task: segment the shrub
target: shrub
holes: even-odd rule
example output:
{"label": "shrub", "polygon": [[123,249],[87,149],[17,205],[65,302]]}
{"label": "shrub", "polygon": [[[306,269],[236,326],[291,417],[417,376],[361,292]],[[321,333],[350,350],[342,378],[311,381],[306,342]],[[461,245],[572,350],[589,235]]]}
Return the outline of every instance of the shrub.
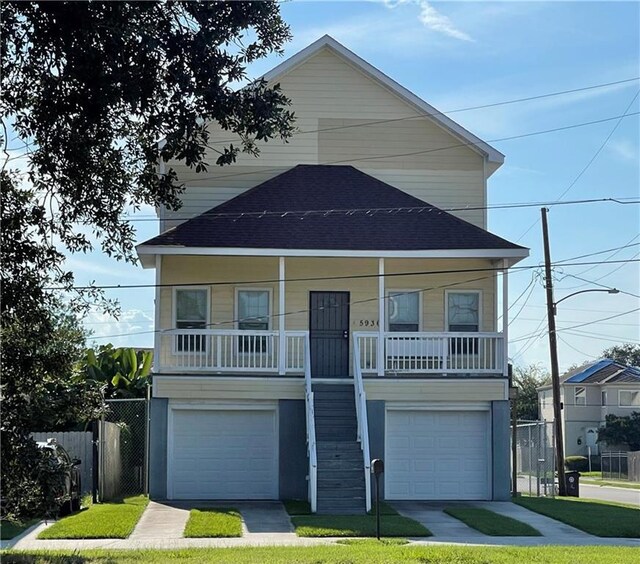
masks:
{"label": "shrub", "polygon": [[565,458],[565,466],[567,470],[573,471],[577,471],[581,472],[588,471],[588,461],[587,457],[581,456],[569,456]]}

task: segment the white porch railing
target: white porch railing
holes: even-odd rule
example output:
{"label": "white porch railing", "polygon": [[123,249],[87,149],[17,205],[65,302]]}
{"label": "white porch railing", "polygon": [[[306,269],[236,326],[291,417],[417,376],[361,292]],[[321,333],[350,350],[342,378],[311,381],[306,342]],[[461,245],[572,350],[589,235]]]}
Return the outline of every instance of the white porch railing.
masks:
{"label": "white porch railing", "polygon": [[304,337],[304,355],[305,377],[305,394],[306,416],[307,446],[309,464],[308,487],[308,495],[312,513],[317,512],[317,462],[316,441],[315,424],[314,401],[314,395],[312,390],[310,352],[310,342],[309,335],[307,332]]}
{"label": "white porch railing", "polygon": [[368,424],[368,420],[366,399],[359,359],[360,357],[360,346],[358,337],[354,336],[353,345],[355,401],[357,420],[357,439],[360,444],[363,453],[365,486],[366,512],[371,511],[371,473]]}
{"label": "white porch railing", "polygon": [[284,359],[279,359],[279,331],[216,330],[198,329],[175,329],[161,332],[158,338],[161,340],[159,366],[160,370],[184,370],[188,371],[277,373],[280,368],[280,360],[284,362],[284,372],[303,374],[305,367],[305,339],[307,331],[285,331],[285,352]]}
{"label": "white porch railing", "polygon": [[[385,373],[409,373],[458,374],[463,373],[486,374],[504,374],[503,348],[504,344],[503,334],[499,333],[459,332],[436,333],[426,332],[385,332],[384,337],[384,356],[382,360]],[[370,332],[355,332],[354,341],[358,346],[354,350],[354,359],[358,359],[362,373],[374,373],[378,371],[379,362],[377,349],[378,333]]]}

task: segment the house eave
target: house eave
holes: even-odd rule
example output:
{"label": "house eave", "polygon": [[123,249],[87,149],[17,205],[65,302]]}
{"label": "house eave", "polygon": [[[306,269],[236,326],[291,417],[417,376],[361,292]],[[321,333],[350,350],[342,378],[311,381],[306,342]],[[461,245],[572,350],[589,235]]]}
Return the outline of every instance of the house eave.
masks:
{"label": "house eave", "polygon": [[178,256],[244,256],[249,257],[262,256],[285,257],[354,258],[413,258],[436,259],[499,259],[506,260],[509,268],[530,255],[528,249],[458,249],[412,250],[360,250],[312,249],[281,249],[226,247],[199,247],[138,245],[137,252],[141,263],[144,268],[154,268],[156,255],[165,256],[169,255]]}

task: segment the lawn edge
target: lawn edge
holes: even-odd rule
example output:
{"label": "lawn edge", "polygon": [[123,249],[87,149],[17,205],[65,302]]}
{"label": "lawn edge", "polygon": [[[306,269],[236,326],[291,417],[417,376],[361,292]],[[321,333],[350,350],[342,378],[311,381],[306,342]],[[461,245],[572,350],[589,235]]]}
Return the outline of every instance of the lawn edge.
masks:
{"label": "lawn edge", "polygon": [[[219,539],[240,538],[244,538],[243,529],[244,519],[240,510],[235,507],[194,507],[189,510],[189,518],[188,518],[183,531],[183,538],[196,539]],[[240,527],[239,534],[227,535],[218,535],[196,536],[188,535],[186,534],[190,519],[191,520],[193,511],[206,512],[219,512],[224,511],[228,513],[232,512],[235,513],[239,520]]]}
{"label": "lawn edge", "polygon": [[30,526],[25,529],[20,533],[10,539],[0,540],[0,549],[4,550],[9,549],[15,544],[21,540],[32,532],[38,527],[42,524],[46,522],[44,519],[40,519],[34,523]]}

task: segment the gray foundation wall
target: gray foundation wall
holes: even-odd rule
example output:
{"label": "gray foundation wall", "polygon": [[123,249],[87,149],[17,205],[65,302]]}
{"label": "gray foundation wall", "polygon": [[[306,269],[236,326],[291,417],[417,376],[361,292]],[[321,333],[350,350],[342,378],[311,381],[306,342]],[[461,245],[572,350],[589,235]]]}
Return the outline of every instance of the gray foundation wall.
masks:
{"label": "gray foundation wall", "polygon": [[149,437],[150,441],[149,450],[149,495],[151,499],[159,500],[166,499],[167,493],[167,427],[168,399],[164,398],[152,398],[150,404],[150,428]]}
{"label": "gray foundation wall", "polygon": [[492,499],[495,501],[507,501],[511,499],[510,489],[511,477],[510,472],[511,468],[510,459],[510,408],[508,400],[491,401],[492,455],[493,466],[492,481]]}
{"label": "gray foundation wall", "polygon": [[306,423],[305,402],[301,400],[279,400],[279,489],[280,499],[301,499],[306,500],[308,496],[308,462],[306,440]]}
{"label": "gray foundation wall", "polygon": [[[372,400],[367,402],[367,409],[369,432],[369,446],[371,459],[379,458],[384,460],[385,452],[385,401],[381,400]],[[384,474],[379,478],[380,488],[380,498],[384,500]],[[371,489],[372,501],[375,500],[375,480],[373,476],[371,478]]]}

